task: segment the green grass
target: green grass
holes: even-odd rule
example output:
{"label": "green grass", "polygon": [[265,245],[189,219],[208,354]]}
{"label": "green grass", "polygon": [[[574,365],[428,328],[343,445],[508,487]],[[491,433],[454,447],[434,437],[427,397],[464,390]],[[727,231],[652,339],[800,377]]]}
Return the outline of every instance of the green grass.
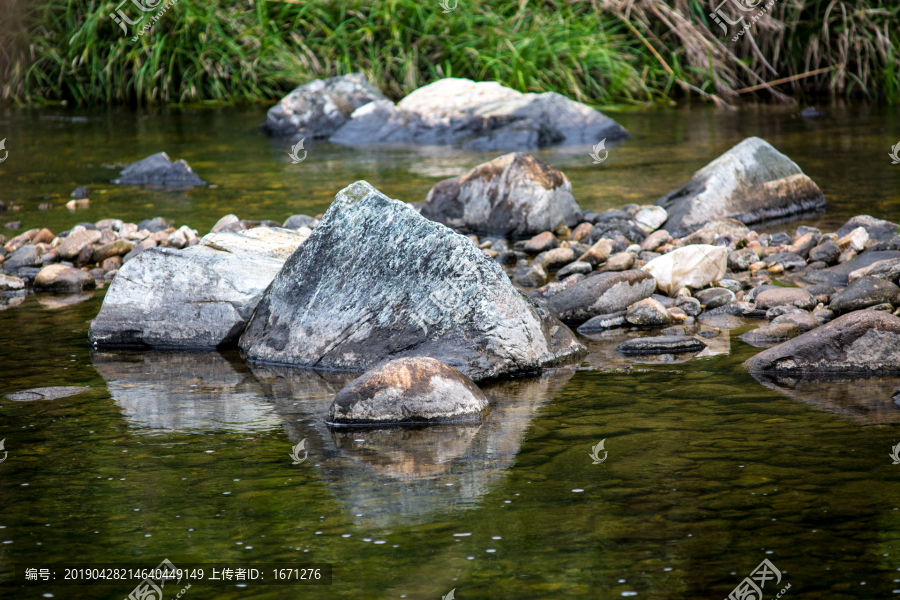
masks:
{"label": "green grass", "polygon": [[118,3],[100,0],[7,0],[8,9],[0,18],[0,99],[22,103],[72,102],[79,104],[201,103],[272,102],[297,85],[313,79],[361,71],[394,100],[435,79],[452,76],[495,81],[522,91],[556,91],[593,105],[655,101],[698,90],[734,102],[738,88],[831,66],[833,71],[779,87],[783,92],[826,91],[896,100],[900,97],[899,2],[880,0],[778,0],[768,19],[754,25],[755,48],[746,36],[733,44],[707,16],[713,3],[696,0],[580,0],[460,1],[454,11],[444,14],[437,0],[340,0],[304,2],[264,0],[178,0],[145,35],[132,42],[109,16]]}

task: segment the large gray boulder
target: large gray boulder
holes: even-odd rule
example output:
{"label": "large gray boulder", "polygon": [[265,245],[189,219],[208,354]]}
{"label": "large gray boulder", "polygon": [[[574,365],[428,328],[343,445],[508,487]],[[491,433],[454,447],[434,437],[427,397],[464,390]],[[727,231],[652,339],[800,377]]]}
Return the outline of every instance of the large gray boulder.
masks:
{"label": "large gray boulder", "polygon": [[129,165],[120,172],[120,177],[111,181],[116,184],[137,185],[153,185],[179,187],[205,185],[206,182],[199,177],[184,160],[172,162],[165,152],[159,152]]}
{"label": "large gray boulder", "polygon": [[385,100],[384,96],[370,84],[362,73],[351,74],[313,81],[295,89],[277,104],[269,109],[266,121],[260,125],[259,129],[270,135],[318,138],[324,138],[330,136],[344,124],[355,110],[371,102]]}
{"label": "large gray boulder", "polygon": [[571,183],[563,173],[537,158],[519,153],[510,153],[478,166],[464,175],[439,182],[430,190],[421,213],[425,217],[452,227],[475,232],[522,236],[552,231],[561,225],[572,227],[581,220],[582,211],[571,192]]}
{"label": "large gray boulder", "polygon": [[682,237],[700,228],[711,219],[732,218],[746,224],[751,224],[771,219],[782,219],[824,209],[826,201],[820,189],[794,162],[760,138],[750,137],[741,142],[694,174],[686,184],[660,198],[655,204],[667,209],[669,219],[661,226],[675,238]]}
{"label": "large gray boulder", "polygon": [[515,289],[500,266],[472,244],[469,239],[421,216],[410,205],[388,198],[362,180],[339,192],[326,214],[302,248],[293,254],[265,293],[239,342],[249,360],[300,366],[363,372],[385,361],[400,357],[425,356],[439,360],[477,381],[552,365],[581,355],[585,352],[572,333],[547,311]]}
{"label": "large gray boulder", "polygon": [[627,270],[620,272],[606,272],[594,275],[566,288],[548,299],[546,303],[547,307],[565,323],[573,325],[578,325],[598,315],[606,315],[626,310],[630,305],[649,297],[656,291],[657,283],[653,276],[643,270]]}
{"label": "large gray boulder", "polygon": [[470,378],[435,359],[424,357],[410,357],[393,360],[370,370],[350,383],[338,393],[330,408],[327,420],[329,424],[342,425],[417,424],[480,422],[489,411],[489,404],[484,394]]}
{"label": "large gray boulder", "polygon": [[388,100],[373,102],[356,110],[348,121],[330,138],[331,142],[356,146],[386,144],[459,145],[467,149],[483,151],[527,150],[554,145],[595,144],[604,139],[611,141],[628,137],[629,133],[612,119],[589,107],[553,92],[524,94],[495,82],[474,82],[467,79],[445,78],[420,88],[395,105]]}
{"label": "large gray boulder", "polygon": [[89,341],[98,346],[144,346],[186,348],[213,347],[235,342],[264,291],[280,270],[286,257],[305,240],[303,236],[291,231],[280,229],[257,228],[246,232],[209,234],[197,245],[181,250],[170,248],[150,248],[124,264],[111,284],[99,313],[89,328]]}
{"label": "large gray boulder", "polygon": [[807,332],[789,341],[764,351],[744,362],[745,368],[752,372],[791,372],[795,373],[812,372],[838,373],[845,372],[900,372],[900,319],[884,311],[861,310],[846,314],[822,326]]}

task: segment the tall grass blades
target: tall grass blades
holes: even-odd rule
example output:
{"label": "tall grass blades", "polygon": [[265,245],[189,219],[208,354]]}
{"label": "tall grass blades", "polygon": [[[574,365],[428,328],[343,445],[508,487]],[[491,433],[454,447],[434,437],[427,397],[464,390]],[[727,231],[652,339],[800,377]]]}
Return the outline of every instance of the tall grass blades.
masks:
{"label": "tall grass blades", "polygon": [[[109,15],[120,5],[111,0],[3,0],[8,7],[0,15],[0,99],[26,103],[72,101],[79,104],[200,103],[269,102],[297,85],[318,78],[362,71],[391,98],[397,99],[428,82],[448,76],[497,81],[521,91],[556,91],[590,104],[651,101],[684,93],[735,99],[742,88],[829,67],[818,76],[795,79],[770,93],[781,99],[804,89],[900,99],[899,4],[892,0],[780,0],[735,43],[709,17],[717,0],[460,0],[454,11],[444,14],[438,0],[177,0],[134,42],[134,30],[149,21],[156,9],[125,33]],[[133,20],[138,13],[131,0],[122,7]]]}

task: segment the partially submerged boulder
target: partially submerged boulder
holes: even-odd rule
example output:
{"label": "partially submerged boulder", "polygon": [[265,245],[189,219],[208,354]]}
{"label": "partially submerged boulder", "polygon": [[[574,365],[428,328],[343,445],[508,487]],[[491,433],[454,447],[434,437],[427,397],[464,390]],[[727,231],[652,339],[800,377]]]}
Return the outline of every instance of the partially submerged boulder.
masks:
{"label": "partially submerged boulder", "polygon": [[372,102],[354,111],[350,119],[330,138],[330,142],[357,146],[387,144],[458,145],[467,149],[483,151],[528,150],[554,145],[595,144],[604,139],[611,141],[628,137],[629,133],[612,119],[585,105],[553,92],[524,94],[495,82],[474,82],[467,79],[445,78],[418,89],[395,105],[388,100]]}
{"label": "partially submerged boulder", "polygon": [[266,121],[259,126],[260,130],[270,135],[318,138],[324,138],[330,136],[344,124],[355,110],[371,102],[385,100],[384,96],[373,86],[369,84],[364,74],[360,73],[351,74],[312,81],[293,90],[277,104],[269,109]]}
{"label": "partially submerged boulder", "polygon": [[596,316],[624,311],[633,304],[649,297],[656,290],[656,282],[651,275],[640,270],[629,270],[620,272],[606,272],[594,275],[566,288],[548,299],[546,303],[547,307],[565,323],[573,325],[578,325]]}
{"label": "partially submerged boulder", "polygon": [[[263,293],[282,267],[286,256],[304,242],[304,237],[289,231],[260,228],[241,233],[220,233],[207,235],[200,244],[181,250],[169,248],[151,248],[137,255],[122,266],[105,297],[100,312],[91,325],[88,337],[93,344],[103,346],[125,346],[138,345],[186,348],[212,347],[235,342]],[[288,236],[293,236],[293,248],[286,247]]]}
{"label": "partially submerged boulder", "polygon": [[130,185],[152,185],[180,187],[205,185],[207,183],[199,177],[184,160],[171,161],[165,152],[159,152],[129,165],[120,172],[120,177],[112,180],[112,183]]}
{"label": "partially submerged boulder", "polygon": [[88,273],[76,268],[59,264],[53,264],[43,268],[34,279],[33,286],[35,290],[53,291],[80,291],[94,288],[96,283],[93,277]]}
{"label": "partially submerged boulder", "polygon": [[473,245],[469,239],[421,216],[414,208],[385,196],[362,180],[341,191],[301,250],[294,253],[265,293],[239,342],[249,361],[362,372],[388,359],[426,355],[441,361],[477,381],[517,372],[530,371],[581,356],[585,352],[572,333],[545,309],[518,291],[498,264]]}
{"label": "partially submerged boulder", "polygon": [[822,326],[807,332],[789,341],[764,351],[744,362],[745,368],[752,372],[818,372],[829,373],[852,372],[900,372],[900,319],[884,311],[862,310],[846,314]]}
{"label": "partially submerged boulder", "polygon": [[469,377],[437,360],[425,357],[407,357],[393,360],[372,369],[351,382],[338,393],[329,410],[327,422],[333,425],[430,424],[439,423],[480,422],[489,411],[489,404],[484,394]]}
{"label": "partially submerged boulder", "polygon": [[694,174],[686,184],[659,199],[656,204],[666,208],[669,219],[661,226],[675,238],[682,237],[700,228],[713,218],[733,218],[745,224],[751,224],[771,219],[781,219],[825,209],[826,201],[820,189],[794,162],[760,138],[750,137],[741,142]]}
{"label": "partially submerged boulder", "polygon": [[563,173],[539,159],[520,153],[510,153],[478,166],[464,175],[439,182],[430,190],[421,213],[425,217],[452,227],[475,232],[517,236],[532,235],[555,230],[559,225],[574,226],[581,220],[582,211],[571,192],[571,183]]}

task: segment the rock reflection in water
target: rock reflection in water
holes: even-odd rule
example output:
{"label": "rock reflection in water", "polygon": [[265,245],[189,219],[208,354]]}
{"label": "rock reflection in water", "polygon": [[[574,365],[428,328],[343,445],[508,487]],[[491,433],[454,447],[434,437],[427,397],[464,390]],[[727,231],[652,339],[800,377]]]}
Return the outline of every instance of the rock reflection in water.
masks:
{"label": "rock reflection in water", "polygon": [[249,370],[241,361],[229,362],[221,353],[214,351],[193,353],[181,352],[106,350],[91,350],[92,364],[106,381],[109,392],[129,423],[151,433],[155,430],[222,430],[248,431],[273,428],[281,424],[281,420],[270,404],[263,398],[258,385]]}
{"label": "rock reflection in water", "polygon": [[364,464],[384,475],[402,481],[431,478],[446,473],[452,467],[452,462],[466,454],[473,439],[482,426],[478,425],[436,426],[376,429],[344,428],[333,428],[331,432],[333,441],[337,449],[357,462]]}
{"label": "rock reflection in water", "polygon": [[356,375],[330,372],[319,372],[281,367],[252,365],[253,372],[285,421],[285,429],[293,444],[305,439],[310,458],[304,464],[313,465],[352,518],[369,526],[392,527],[428,520],[438,513],[476,504],[507,471],[519,450],[526,430],[541,406],[553,400],[575,372],[570,369],[552,369],[537,377],[509,380],[486,385],[483,389],[491,404],[491,413],[482,424],[409,428],[328,428],[324,420],[335,394]]}
{"label": "rock reflection in water", "polygon": [[64,308],[90,300],[93,296],[93,292],[78,292],[80,293],[62,294],[37,294],[37,300],[44,308],[52,310]]}
{"label": "rock reflection in water", "polygon": [[900,422],[900,408],[891,397],[900,386],[900,375],[868,376],[858,374],[830,375],[822,374],[792,375],[769,373],[752,374],[762,385],[810,405],[834,413],[851,420],[867,424],[884,424]]}

